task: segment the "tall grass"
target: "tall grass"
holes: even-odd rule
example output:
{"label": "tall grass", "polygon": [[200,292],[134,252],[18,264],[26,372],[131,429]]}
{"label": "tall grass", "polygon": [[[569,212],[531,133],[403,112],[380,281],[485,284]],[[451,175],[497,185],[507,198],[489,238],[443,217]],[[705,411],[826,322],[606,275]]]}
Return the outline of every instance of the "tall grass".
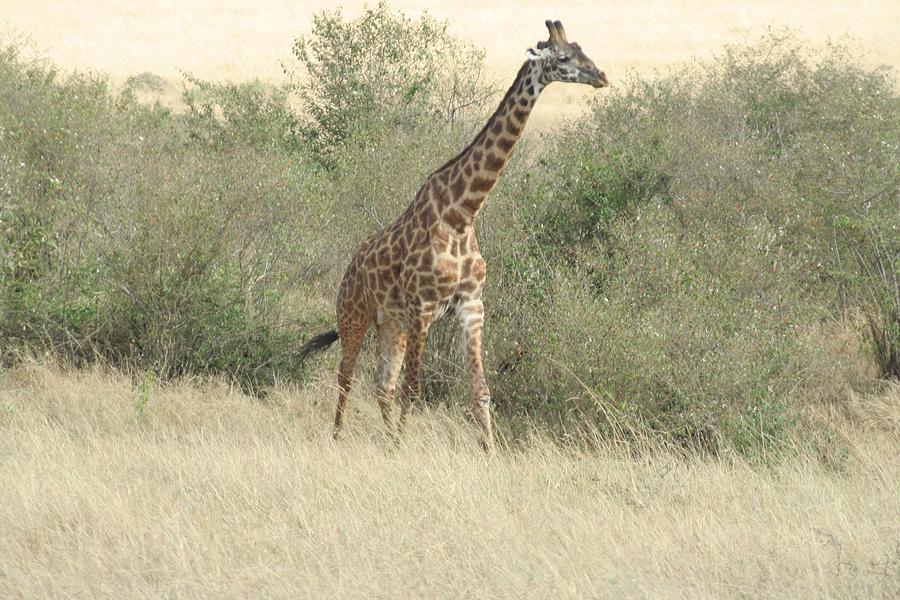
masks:
{"label": "tall grass", "polygon": [[900,509],[900,456],[897,452],[898,393],[859,398],[856,421],[837,419],[838,432],[847,442],[846,472],[836,474],[814,454],[801,452],[767,469],[733,456],[718,460],[682,456],[652,445],[640,456],[601,443],[590,451],[563,448],[539,433],[521,448],[487,459],[453,406],[419,413],[399,449],[385,438],[370,390],[352,413],[346,437],[336,446],[329,436],[333,384],[319,381],[303,389],[279,385],[263,404],[220,381],[143,382],[95,367],[67,373],[49,364],[28,363],[3,373],[0,389],[0,596],[181,597],[380,597],[384,596],[609,598],[758,596],[893,598],[900,592],[897,513]]}

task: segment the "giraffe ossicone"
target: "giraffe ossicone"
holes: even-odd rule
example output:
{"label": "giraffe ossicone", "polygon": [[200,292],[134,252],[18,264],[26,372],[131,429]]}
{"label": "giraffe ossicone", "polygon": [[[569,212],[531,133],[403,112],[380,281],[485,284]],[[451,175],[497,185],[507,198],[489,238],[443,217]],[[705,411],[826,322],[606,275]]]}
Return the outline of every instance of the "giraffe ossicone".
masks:
{"label": "giraffe ossicone", "polygon": [[[542,90],[554,81],[588,84],[598,88],[608,86],[606,77],[582,51],[577,43],[569,42],[560,21],[547,21],[549,39],[526,51],[527,58],[494,113],[469,146],[427,178],[408,207],[395,222],[366,240],[348,265],[340,285],[337,300],[338,331],[317,336],[302,349],[301,357],[340,338],[342,350],[338,376],[338,400],[334,426],[335,439],[341,429],[357,359],[369,326],[375,325],[378,341],[377,398],[388,433],[395,435],[403,429],[414,401],[419,396],[421,360],[428,329],[436,319],[451,313],[457,315],[462,333],[473,412],[481,430],[482,445],[490,452],[494,447],[490,410],[490,393],[484,374],[482,354],[483,304],[481,299],[487,270],[476,239],[474,221],[508,161]],[[394,394],[401,367],[406,367],[400,394],[400,416],[396,425],[393,420]]]}

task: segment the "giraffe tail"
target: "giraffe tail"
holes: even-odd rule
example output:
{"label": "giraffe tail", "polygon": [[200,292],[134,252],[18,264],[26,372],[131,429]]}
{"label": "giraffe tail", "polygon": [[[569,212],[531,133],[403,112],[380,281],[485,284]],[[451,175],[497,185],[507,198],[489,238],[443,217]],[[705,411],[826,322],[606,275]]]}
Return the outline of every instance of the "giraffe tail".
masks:
{"label": "giraffe tail", "polygon": [[339,339],[339,334],[337,330],[332,330],[318,335],[309,340],[299,351],[299,358],[301,362],[305,360],[308,355],[315,352],[326,348]]}

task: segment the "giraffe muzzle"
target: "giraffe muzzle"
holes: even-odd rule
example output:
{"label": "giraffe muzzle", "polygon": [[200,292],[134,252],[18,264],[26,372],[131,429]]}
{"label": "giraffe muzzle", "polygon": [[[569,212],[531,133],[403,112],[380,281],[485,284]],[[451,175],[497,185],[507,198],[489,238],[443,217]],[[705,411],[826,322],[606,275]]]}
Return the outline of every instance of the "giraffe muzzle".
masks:
{"label": "giraffe muzzle", "polygon": [[602,71],[598,71],[595,77],[591,83],[592,87],[599,88],[607,87],[609,84],[606,74]]}

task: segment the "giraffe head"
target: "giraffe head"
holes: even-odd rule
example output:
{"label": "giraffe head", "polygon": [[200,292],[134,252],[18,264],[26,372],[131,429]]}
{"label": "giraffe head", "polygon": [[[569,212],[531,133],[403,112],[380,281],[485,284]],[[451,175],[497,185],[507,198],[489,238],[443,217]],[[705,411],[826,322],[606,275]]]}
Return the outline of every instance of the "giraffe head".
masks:
{"label": "giraffe head", "polygon": [[605,73],[597,68],[593,61],[585,55],[577,43],[568,41],[563,27],[560,21],[554,21],[546,20],[546,25],[549,31],[549,40],[538,42],[537,48],[527,49],[528,59],[532,61],[540,61],[543,68],[543,81],[560,81],[586,84],[599,88],[609,86]]}

